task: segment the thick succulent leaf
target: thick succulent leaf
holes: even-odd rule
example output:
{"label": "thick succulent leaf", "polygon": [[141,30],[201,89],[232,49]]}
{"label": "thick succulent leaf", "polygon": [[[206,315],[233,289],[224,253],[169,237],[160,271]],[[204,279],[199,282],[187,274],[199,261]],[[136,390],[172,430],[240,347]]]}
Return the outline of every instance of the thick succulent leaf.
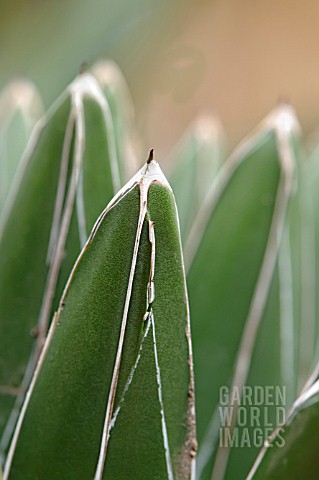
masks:
{"label": "thick succulent leaf", "polygon": [[302,283],[302,294],[301,303],[302,321],[300,331],[299,386],[304,389],[305,387],[305,380],[308,379],[306,386],[308,387],[319,378],[319,344],[318,340],[319,328],[319,277],[318,279],[319,257],[317,252],[317,248],[319,237],[319,217],[317,211],[318,202],[319,162],[319,149],[317,146],[312,152],[310,157],[302,164],[300,192],[301,190],[300,213],[301,218],[300,225],[301,247]]}
{"label": "thick succulent leaf", "polygon": [[[286,407],[290,408],[297,397],[305,381],[301,358],[305,345],[302,345],[301,333],[304,329],[303,320],[306,313],[305,304],[308,300],[309,291],[304,278],[304,267],[309,268],[305,265],[304,254],[305,245],[303,237],[304,232],[302,225],[304,213],[303,207],[304,193],[302,186],[303,180],[301,153],[295,138],[293,147],[297,161],[295,165],[295,180],[287,214],[287,219],[284,229],[278,257],[279,297],[279,319],[280,351],[279,360],[282,382],[286,389]],[[305,375],[309,375],[309,366]],[[309,318],[310,323],[314,320]]]}
{"label": "thick succulent leaf", "polygon": [[111,202],[99,218],[70,276],[22,410],[10,449],[4,475],[5,479],[47,478],[90,479],[186,479],[191,478],[195,451],[193,375],[187,297],[175,202],[171,191],[156,162],[152,159]]}
{"label": "thick succulent leaf", "polygon": [[[103,102],[103,96],[101,102],[96,102],[94,99],[86,98],[83,105],[84,121],[84,131],[85,141],[82,162],[82,169],[80,179],[80,184],[77,193],[77,211],[80,230],[80,235],[83,246],[86,241],[90,232],[92,229],[98,216],[105,207],[105,200],[109,201],[112,194],[119,190],[119,177],[117,159],[110,159],[110,152],[115,141],[112,131],[106,131],[106,124],[105,111],[102,106]],[[117,172],[112,174],[113,164]],[[115,176],[116,182],[112,181]]]}
{"label": "thick succulent leaf", "polygon": [[190,230],[201,206],[216,176],[223,159],[224,150],[223,139],[223,134],[220,125],[216,118],[206,117],[199,117],[190,128],[176,147],[170,157],[170,163],[173,165],[170,180],[174,193],[179,213],[182,241],[185,244]]}
{"label": "thick succulent leaf", "polygon": [[37,130],[32,141],[32,152],[28,159],[28,168],[20,168],[21,181],[7,219],[2,216],[0,247],[0,347],[1,421],[1,432],[4,427],[16,397],[20,393],[21,384],[34,343],[31,331],[37,324],[48,270],[46,259],[59,174],[59,162],[64,138],[63,123],[69,108],[68,102],[64,102],[54,113],[43,130]]}
{"label": "thick succulent leaf", "polygon": [[[119,183],[118,167],[115,159],[110,159],[109,150],[113,140],[107,128],[105,117],[108,113],[107,102],[95,79],[89,75],[83,75],[74,81],[39,124],[34,131],[16,178],[0,222],[0,421],[0,431],[4,431],[0,446],[2,454],[6,450],[26,388],[30,380],[35,363],[44,341],[49,321],[56,308],[71,269],[97,217],[114,194],[114,183]],[[92,205],[92,195],[96,201]],[[8,419],[14,403],[15,407]]]}
{"label": "thick succulent leaf", "polygon": [[[246,140],[224,164],[208,197],[193,226],[186,251],[189,263],[188,282],[193,325],[197,398],[197,418],[199,445],[198,478],[210,478],[214,469],[214,479],[227,478],[238,478],[239,472],[243,479],[254,459],[253,449],[237,449],[241,456],[239,468],[235,448],[228,473],[226,469],[230,452],[230,448],[219,448],[221,419],[218,408],[221,386],[241,392],[244,385],[263,385],[263,379],[271,385],[282,385],[279,356],[279,285],[277,264],[280,241],[284,228],[289,198],[292,194],[294,165],[291,144],[291,135],[297,124],[289,109],[281,108],[269,116],[253,136]],[[265,365],[264,357],[270,338],[274,352],[269,368]],[[235,423],[230,426],[231,432],[236,427]]]}
{"label": "thick succulent leaf", "polygon": [[135,127],[135,116],[132,99],[127,85],[123,76],[117,65],[110,60],[97,62],[90,70],[99,83],[107,100],[112,117],[115,142],[116,153],[118,160],[121,186],[129,180],[136,170],[138,165],[138,158],[140,158],[140,148]]}
{"label": "thick succulent leaf", "polygon": [[281,425],[275,430],[270,438],[265,444],[246,480],[258,479],[273,480],[298,480],[302,478],[311,480],[318,478],[318,470],[319,466],[318,455],[319,404],[319,382],[317,381],[298,398],[290,411],[285,423]]}
{"label": "thick succulent leaf", "polygon": [[42,104],[38,92],[31,82],[24,80],[10,82],[0,95],[0,214],[5,202],[18,166],[32,130],[36,122],[42,114]]}
{"label": "thick succulent leaf", "polygon": [[290,479],[305,478],[317,478],[318,467],[317,452],[317,435],[319,418],[318,399],[318,378],[319,374],[318,351],[318,283],[317,275],[318,265],[316,249],[318,237],[318,222],[316,212],[318,201],[318,149],[315,148],[309,159],[302,165],[300,179],[300,222],[301,254],[300,259],[302,276],[301,277],[301,319],[299,332],[298,359],[298,389],[303,388],[300,396],[295,402],[284,424],[280,425],[273,433],[262,449],[250,473],[248,478]]}
{"label": "thick succulent leaf", "polygon": [[[305,327],[302,323],[302,286],[302,278],[300,224],[300,186],[300,171],[297,124],[295,129],[288,134],[287,138],[280,133],[277,142],[282,163],[290,164],[295,176],[286,178],[285,184],[281,183],[277,197],[283,189],[287,189],[286,205],[279,216],[276,228],[277,244],[272,244],[273,258],[275,263],[271,280],[265,288],[265,303],[250,360],[250,366],[245,384],[254,393],[262,387],[266,399],[261,406],[253,395],[252,406],[246,400],[244,407],[247,420],[243,425],[236,425],[235,433],[242,442],[246,434],[250,440],[241,448],[231,448],[225,478],[238,478],[239,470],[241,478],[245,478],[264,442],[276,426],[283,420],[299,393],[300,371],[301,333]],[[265,253],[265,263],[267,267],[272,262],[270,254]],[[252,420],[257,411],[260,427]],[[267,392],[275,392],[270,402],[266,397]],[[270,242],[272,233],[268,232]],[[271,355],[268,354],[271,344]],[[246,355],[242,351],[242,358]]]}

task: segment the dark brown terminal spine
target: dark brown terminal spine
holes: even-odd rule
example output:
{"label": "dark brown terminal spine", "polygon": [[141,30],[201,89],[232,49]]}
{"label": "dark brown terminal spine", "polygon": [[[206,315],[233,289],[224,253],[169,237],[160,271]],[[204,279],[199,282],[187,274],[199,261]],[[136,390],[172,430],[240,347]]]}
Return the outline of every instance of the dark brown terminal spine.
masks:
{"label": "dark brown terminal spine", "polygon": [[151,149],[149,155],[148,159],[147,160],[147,164],[150,164],[154,157],[154,149]]}

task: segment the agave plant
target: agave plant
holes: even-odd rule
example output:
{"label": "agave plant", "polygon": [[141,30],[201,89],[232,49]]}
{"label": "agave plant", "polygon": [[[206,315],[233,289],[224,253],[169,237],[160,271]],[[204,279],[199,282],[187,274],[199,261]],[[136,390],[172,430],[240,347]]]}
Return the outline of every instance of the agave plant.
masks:
{"label": "agave plant", "polygon": [[[128,122],[119,122],[123,116],[121,85],[108,84],[108,78],[117,81],[112,63],[94,69],[100,84],[91,73],[80,75],[57,101],[37,126],[15,178],[3,212],[1,236],[1,300],[2,332],[1,409],[3,425],[2,454],[7,457],[4,478],[56,478],[102,478],[106,475],[132,475],[148,477],[152,471],[157,471],[158,478],[189,478],[193,469],[195,446],[194,394],[188,306],[175,203],[172,193],[156,162],[151,158],[144,168],[112,198],[124,180],[126,142],[130,138]],[[47,384],[40,394],[40,405],[34,404],[41,379]],[[124,440],[130,460],[126,463],[120,462],[125,450]],[[43,348],[44,339],[53,314],[57,310]],[[70,421],[67,433],[63,426],[68,416]],[[15,426],[15,431],[8,454],[8,446]],[[31,209],[32,202],[36,202],[40,208]],[[53,358],[59,360],[51,371]],[[144,462],[141,455],[141,445],[144,445]],[[56,352],[69,352],[69,358]],[[15,261],[15,280],[11,277]],[[72,395],[64,395],[71,387]],[[53,397],[48,398],[47,386]]]}
{"label": "agave plant", "polygon": [[[292,108],[281,104],[225,159],[224,135],[217,118],[197,118],[170,156],[169,184],[151,151],[147,162],[132,176],[141,158],[141,147],[134,129],[134,114],[127,86],[117,67],[112,62],[102,62],[77,77],[35,125],[21,159],[17,156],[3,197],[0,224],[0,447],[4,479],[157,479],[161,480],[270,478],[316,478],[316,442],[319,398],[317,268],[316,244],[319,231],[316,213],[318,154],[316,148],[307,162],[301,144],[300,128]],[[1,176],[9,162],[0,157]],[[263,395],[263,401],[256,402],[256,391]],[[269,395],[276,391],[280,404]]]}

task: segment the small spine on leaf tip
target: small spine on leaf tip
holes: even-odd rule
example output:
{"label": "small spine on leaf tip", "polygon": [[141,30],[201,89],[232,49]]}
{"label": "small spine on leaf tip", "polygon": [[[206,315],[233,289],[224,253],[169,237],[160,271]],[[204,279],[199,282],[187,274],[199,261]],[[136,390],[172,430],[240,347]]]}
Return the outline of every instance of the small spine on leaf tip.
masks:
{"label": "small spine on leaf tip", "polygon": [[149,156],[147,160],[147,164],[150,164],[151,162],[154,158],[154,149],[151,149],[149,153]]}
{"label": "small spine on leaf tip", "polygon": [[289,95],[285,94],[280,94],[277,99],[277,105],[278,107],[285,106],[290,107],[291,103],[291,99],[290,99]]}
{"label": "small spine on leaf tip", "polygon": [[79,75],[81,75],[85,73],[87,73],[89,66],[88,67],[88,63],[85,59],[80,65],[79,70]]}

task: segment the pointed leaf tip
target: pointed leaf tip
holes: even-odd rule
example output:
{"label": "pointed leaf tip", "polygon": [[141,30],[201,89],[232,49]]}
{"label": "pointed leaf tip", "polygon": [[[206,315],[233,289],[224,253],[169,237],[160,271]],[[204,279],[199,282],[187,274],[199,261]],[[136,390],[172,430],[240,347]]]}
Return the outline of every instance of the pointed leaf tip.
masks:
{"label": "pointed leaf tip", "polygon": [[301,131],[301,128],[294,109],[293,107],[286,103],[281,103],[273,110],[267,116],[264,121],[264,125],[277,131],[285,133],[288,135],[296,134],[299,135]]}
{"label": "pointed leaf tip", "polygon": [[151,149],[149,155],[148,159],[147,160],[147,164],[150,164],[151,162],[154,158],[154,149]]}

